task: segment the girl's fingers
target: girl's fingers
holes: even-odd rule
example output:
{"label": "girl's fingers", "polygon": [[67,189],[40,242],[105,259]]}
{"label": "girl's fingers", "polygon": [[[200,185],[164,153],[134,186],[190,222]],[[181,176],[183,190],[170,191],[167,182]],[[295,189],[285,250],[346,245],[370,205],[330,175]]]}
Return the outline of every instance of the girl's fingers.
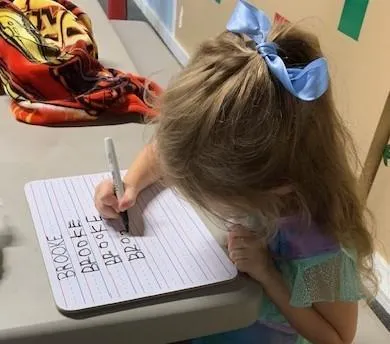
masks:
{"label": "girl's fingers", "polygon": [[[95,193],[95,204],[100,206],[108,206],[113,208],[118,212],[119,212],[118,201],[117,197],[115,195],[113,185],[111,181],[107,180],[105,180],[97,186]],[[98,210],[102,210],[99,207]]]}
{"label": "girl's fingers", "polygon": [[235,262],[239,260],[246,260],[248,259],[246,250],[237,249],[235,250],[230,251],[229,256],[232,261]]}
{"label": "girl's fingers", "polygon": [[105,205],[118,207],[118,201],[117,197],[113,194],[105,194],[100,198],[101,202],[105,204]]}
{"label": "girl's fingers", "polygon": [[136,203],[137,195],[138,194],[135,188],[133,187],[127,186],[125,192],[124,196],[120,199],[118,203],[118,207],[120,211],[124,211],[128,209],[134,205]]}
{"label": "girl's fingers", "polygon": [[111,207],[103,204],[99,204],[96,206],[101,216],[106,219],[115,219],[119,217],[119,214]]}
{"label": "girl's fingers", "polygon": [[241,237],[237,237],[235,238],[230,240],[228,247],[228,248],[232,250],[237,249],[241,249],[248,248],[252,245],[250,243],[250,239],[248,240],[247,238]]}
{"label": "girl's fingers", "polygon": [[235,225],[229,229],[229,237],[233,238],[238,237],[256,238],[256,234],[241,226],[239,226]]}
{"label": "girl's fingers", "polygon": [[112,182],[108,180],[105,180],[99,184],[96,189],[96,194],[97,194],[101,197],[99,198],[104,198],[111,195],[114,195],[114,190]]}

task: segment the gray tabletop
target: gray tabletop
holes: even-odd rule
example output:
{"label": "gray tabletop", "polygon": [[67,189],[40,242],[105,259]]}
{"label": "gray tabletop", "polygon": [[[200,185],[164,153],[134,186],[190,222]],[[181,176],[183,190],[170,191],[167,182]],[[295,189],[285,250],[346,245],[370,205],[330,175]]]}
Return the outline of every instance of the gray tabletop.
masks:
{"label": "gray tabletop", "polygon": [[[235,282],[224,286],[209,288],[172,297],[166,297],[144,303],[133,304],[124,309],[119,309],[114,312],[100,312],[81,319],[70,318],[59,313],[54,303],[40,250],[24,193],[24,184],[31,180],[99,172],[106,168],[103,141],[104,136],[111,136],[115,140],[122,167],[126,167],[150,137],[153,128],[134,123],[115,125],[62,128],[32,126],[17,122],[10,113],[8,97],[0,97],[0,197],[3,201],[13,227],[14,240],[12,246],[5,248],[3,254],[4,273],[0,281],[0,342],[15,343],[67,343],[72,340],[98,344],[109,341],[113,343],[166,343],[244,326],[256,320],[261,296],[260,288],[254,283],[242,277]],[[133,65],[97,1],[87,0],[77,0],[78,4],[91,16],[100,52],[100,58],[105,65],[128,71],[136,71]],[[212,224],[205,221],[214,235],[220,234]]]}

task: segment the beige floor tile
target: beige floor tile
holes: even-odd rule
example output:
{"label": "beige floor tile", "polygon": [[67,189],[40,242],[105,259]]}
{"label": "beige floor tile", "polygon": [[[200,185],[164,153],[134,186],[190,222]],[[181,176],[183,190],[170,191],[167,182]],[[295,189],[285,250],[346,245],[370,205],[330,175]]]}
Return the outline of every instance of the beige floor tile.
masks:
{"label": "beige floor tile", "polygon": [[357,335],[354,344],[390,344],[390,334],[373,312],[366,304],[362,303],[359,308],[359,314]]}

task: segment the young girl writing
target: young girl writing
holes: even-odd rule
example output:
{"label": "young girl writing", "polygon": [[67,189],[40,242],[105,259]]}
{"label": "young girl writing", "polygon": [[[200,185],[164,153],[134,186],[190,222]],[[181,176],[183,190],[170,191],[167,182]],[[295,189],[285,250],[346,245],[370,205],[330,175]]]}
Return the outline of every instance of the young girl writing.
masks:
{"label": "young girl writing", "polygon": [[335,109],[328,79],[327,65],[316,38],[292,26],[282,25],[273,28],[265,14],[244,1],[239,1],[224,33],[202,44],[190,62],[166,90],[161,103],[161,112],[154,142],[143,150],[124,178],[126,189],[125,196],[118,201],[114,195],[111,181],[104,182],[97,187],[95,199],[98,210],[107,218],[117,217],[119,212],[133,205],[139,192],[161,178],[199,205],[225,219],[233,219],[228,238],[228,249],[230,257],[240,271],[245,272],[262,285],[265,294],[257,322],[247,328],[194,340],[195,343],[284,343],[350,344],[355,336],[358,309],[357,301],[363,297],[362,279],[375,280],[371,268],[372,241],[364,220],[364,208],[357,195],[354,175],[349,165],[350,138]]}

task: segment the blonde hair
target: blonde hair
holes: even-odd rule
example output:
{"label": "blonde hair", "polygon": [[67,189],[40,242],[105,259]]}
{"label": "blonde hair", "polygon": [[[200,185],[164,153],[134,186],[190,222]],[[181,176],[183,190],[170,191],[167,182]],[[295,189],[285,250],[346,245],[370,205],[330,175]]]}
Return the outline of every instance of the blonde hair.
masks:
{"label": "blonde hair", "polygon": [[[373,243],[365,221],[365,206],[358,196],[356,179],[349,163],[356,155],[350,136],[335,108],[331,90],[315,101],[304,102],[291,95],[270,73],[263,57],[257,52],[254,43],[244,36],[225,32],[216,38],[208,40],[201,45],[189,63],[167,89],[161,103],[161,115],[156,135],[162,171],[166,180],[191,199],[208,210],[213,210],[212,204],[226,204],[238,214],[260,213],[265,218],[275,218],[284,214],[299,213],[314,221],[325,231],[337,239],[343,247],[356,249],[358,256],[358,265],[363,278],[375,282],[372,266]],[[273,28],[268,40],[277,43],[279,55],[287,66],[302,66],[323,55],[316,37],[293,26],[284,24]],[[281,187],[291,188],[289,193],[277,192]]]}

